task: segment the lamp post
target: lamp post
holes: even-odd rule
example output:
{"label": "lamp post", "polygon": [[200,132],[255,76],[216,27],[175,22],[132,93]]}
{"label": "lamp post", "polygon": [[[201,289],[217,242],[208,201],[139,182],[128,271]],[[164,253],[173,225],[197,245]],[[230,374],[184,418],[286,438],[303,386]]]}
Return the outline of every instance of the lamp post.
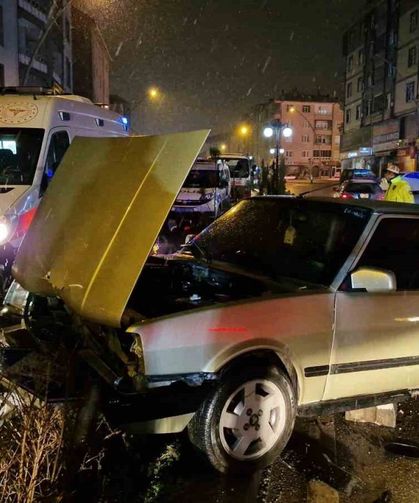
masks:
{"label": "lamp post", "polygon": [[287,138],[292,136],[292,129],[286,123],[282,123],[280,119],[274,119],[264,129],[263,133],[266,138],[275,138],[275,165],[273,189],[273,193],[279,194],[283,194],[285,191],[285,186],[284,181],[285,173],[280,169],[279,158],[281,151],[281,137],[283,136]]}
{"label": "lamp post", "polygon": [[238,131],[238,135],[242,138],[243,142],[243,153],[247,154],[248,146],[248,139],[250,132],[250,128],[247,124],[243,124],[239,127]]}

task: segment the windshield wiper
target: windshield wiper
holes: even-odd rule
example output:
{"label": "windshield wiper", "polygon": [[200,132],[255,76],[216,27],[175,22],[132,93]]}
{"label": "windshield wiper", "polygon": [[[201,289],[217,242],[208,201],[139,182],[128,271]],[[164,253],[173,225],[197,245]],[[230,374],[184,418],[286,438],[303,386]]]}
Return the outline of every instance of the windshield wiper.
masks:
{"label": "windshield wiper", "polygon": [[[196,249],[199,253],[200,257],[197,257],[209,264],[211,263],[212,259],[211,255],[200,247],[195,240],[192,240],[183,247],[186,248],[190,248],[195,247]],[[192,251],[190,252],[195,256]]]}

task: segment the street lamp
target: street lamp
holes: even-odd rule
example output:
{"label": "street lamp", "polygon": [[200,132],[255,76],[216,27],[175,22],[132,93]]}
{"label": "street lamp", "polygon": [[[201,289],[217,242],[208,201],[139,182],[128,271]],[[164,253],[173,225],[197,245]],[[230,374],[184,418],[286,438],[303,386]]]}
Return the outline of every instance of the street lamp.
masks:
{"label": "street lamp", "polygon": [[159,95],[160,94],[158,88],[154,87],[152,87],[148,89],[148,95],[150,99],[155,100]]}
{"label": "street lamp", "polygon": [[263,134],[267,138],[275,137],[275,148],[270,150],[271,154],[275,154],[275,166],[273,190],[274,193],[281,194],[285,191],[284,178],[285,174],[280,171],[279,158],[280,154],[283,155],[285,149],[282,149],[280,144],[282,135],[287,138],[292,136],[293,132],[287,123],[283,123],[280,119],[274,119],[271,123],[264,128]]}
{"label": "street lamp", "polygon": [[227,147],[226,144],[221,144],[220,149],[223,153],[225,151]]}
{"label": "street lamp", "polygon": [[247,140],[250,133],[250,128],[248,125],[244,124],[239,127],[238,132],[239,136],[241,136],[243,140],[243,150],[248,150],[246,149],[247,143],[246,139]]}
{"label": "street lamp", "polygon": [[271,138],[273,135],[274,131],[272,127],[265,127],[263,133],[266,138]]}

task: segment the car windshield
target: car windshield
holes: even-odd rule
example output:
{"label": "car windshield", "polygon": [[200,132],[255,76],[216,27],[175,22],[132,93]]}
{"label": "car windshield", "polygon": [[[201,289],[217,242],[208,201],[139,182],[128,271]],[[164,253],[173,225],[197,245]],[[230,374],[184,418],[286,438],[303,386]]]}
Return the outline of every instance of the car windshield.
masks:
{"label": "car windshield", "polygon": [[371,214],[369,209],[294,199],[269,199],[255,198],[241,202],[216,221],[195,238],[188,249],[199,258],[204,257],[208,260],[224,262],[243,268],[256,274],[263,274],[275,280],[285,277],[304,282],[326,286],[330,285],[357,242]]}
{"label": "car windshield", "polygon": [[214,170],[203,170],[193,169],[189,174],[184,182],[183,187],[188,188],[213,188],[218,186],[218,171]]}
{"label": "car windshield", "polygon": [[44,134],[44,129],[20,128],[0,128],[0,185],[31,185],[34,177]]}
{"label": "car windshield", "polygon": [[232,178],[248,178],[250,172],[249,163],[248,159],[226,159],[225,161],[229,167]]}

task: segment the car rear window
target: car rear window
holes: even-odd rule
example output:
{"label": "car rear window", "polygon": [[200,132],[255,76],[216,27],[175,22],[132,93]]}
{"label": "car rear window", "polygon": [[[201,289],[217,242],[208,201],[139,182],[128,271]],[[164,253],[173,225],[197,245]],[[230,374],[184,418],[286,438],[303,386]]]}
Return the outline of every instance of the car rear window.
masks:
{"label": "car rear window", "polygon": [[344,190],[345,192],[354,193],[362,193],[373,194],[377,192],[377,185],[375,184],[359,183],[351,183],[346,186]]}

